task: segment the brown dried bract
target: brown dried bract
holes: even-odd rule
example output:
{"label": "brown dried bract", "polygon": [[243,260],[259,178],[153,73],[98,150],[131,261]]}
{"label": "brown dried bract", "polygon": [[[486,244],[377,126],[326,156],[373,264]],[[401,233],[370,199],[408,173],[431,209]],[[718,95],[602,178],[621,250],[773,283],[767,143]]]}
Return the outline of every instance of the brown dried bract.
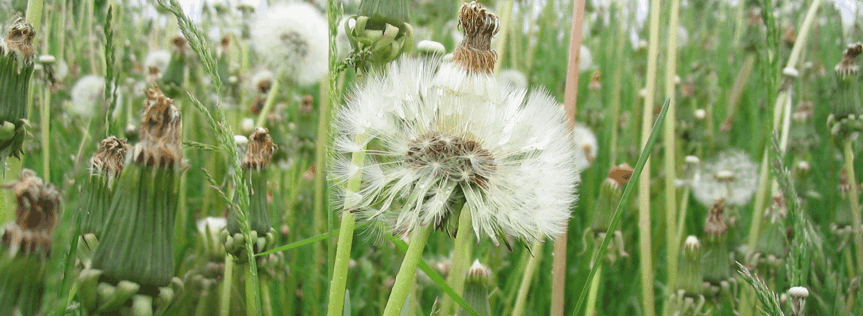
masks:
{"label": "brown dried bract", "polygon": [[248,169],[258,169],[265,168],[269,163],[274,151],[277,147],[272,140],[266,128],[258,127],[249,137],[249,143],[247,147],[247,151],[242,161],[242,167]]}
{"label": "brown dried bract", "polygon": [[622,186],[627,183],[630,179],[634,171],[632,167],[625,163],[620,165],[612,167],[608,175],[608,178],[613,180],[617,182],[618,184]]}
{"label": "brown dried bract", "polygon": [[478,2],[474,1],[462,5],[459,18],[459,26],[463,29],[464,35],[463,41],[459,44],[454,52],[452,61],[461,66],[470,73],[484,73],[488,74],[492,73],[497,57],[496,53],[491,50],[491,40],[498,32],[500,28],[498,17],[493,14],[489,13]]}
{"label": "brown dried bract", "polygon": [[[26,60],[32,60],[35,53],[35,50],[32,43],[35,36],[35,31],[32,25],[28,23],[27,24],[23,18],[18,17],[12,25],[8,34],[4,41],[3,45],[0,45],[0,53],[6,54],[12,52]],[[4,51],[5,49],[9,51]]]}
{"label": "brown dried bract", "polygon": [[10,189],[16,198],[17,204],[15,221],[7,225],[2,238],[3,244],[9,247],[11,253],[15,253],[21,248],[26,252],[30,252],[36,249],[42,249],[47,253],[51,239],[51,233],[56,225],[58,211],[61,204],[61,193],[52,185],[43,181],[32,170],[24,169],[21,174],[21,180],[4,187]]}
{"label": "brown dried bract", "polygon": [[144,165],[170,168],[180,163],[182,159],[182,154],[180,148],[182,124],[180,113],[173,104],[173,100],[168,98],[155,85],[150,89],[146,90],[147,98],[140,127],[140,142],[134,147],[133,160]]}
{"label": "brown dried bract", "polygon": [[725,234],[727,230],[727,226],[726,221],[723,214],[725,207],[725,198],[718,198],[710,210],[708,214],[705,223],[704,230],[704,234],[716,236]]}
{"label": "brown dried bract", "polygon": [[856,58],[863,52],[863,43],[858,42],[854,44],[850,44],[846,50],[842,60],[834,69],[837,74],[838,75],[843,78],[849,76],[857,74],[859,68],[856,62]]}
{"label": "brown dried bract", "polygon": [[90,161],[91,168],[97,172],[106,174],[111,177],[119,176],[125,164],[125,157],[128,149],[128,145],[125,139],[119,139],[114,136],[109,136],[109,137],[101,141],[99,149],[93,156]]}

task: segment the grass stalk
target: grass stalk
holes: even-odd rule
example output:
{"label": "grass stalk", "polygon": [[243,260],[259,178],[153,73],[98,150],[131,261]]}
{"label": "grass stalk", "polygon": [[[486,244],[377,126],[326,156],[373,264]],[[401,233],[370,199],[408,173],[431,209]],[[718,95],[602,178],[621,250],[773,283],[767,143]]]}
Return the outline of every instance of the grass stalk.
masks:
{"label": "grass stalk", "polygon": [[[609,168],[616,166],[617,162],[618,149],[617,147],[619,131],[620,112],[621,108],[621,91],[623,66],[618,65],[613,72],[611,95],[610,120],[609,118],[611,133],[609,144]],[[615,46],[615,56],[618,61],[623,61],[623,54],[626,37],[625,36],[625,27],[621,25],[617,25],[617,36]],[[623,18],[622,1],[618,1],[616,10],[620,17]]]}
{"label": "grass stalk", "polygon": [[[655,316],[654,292],[653,285],[654,278],[653,271],[650,202],[650,161],[648,160],[644,167],[644,177],[639,180],[638,213],[640,267],[641,271],[641,301],[645,316]],[[655,91],[655,79],[657,75],[657,61],[659,37],[659,29],[661,4],[661,0],[651,0],[650,11],[650,18],[649,39],[646,81],[646,92],[645,101],[642,113],[642,134],[641,147],[645,149],[651,130],[651,123],[653,119],[653,114]],[[672,32],[676,38],[676,28]]]}
{"label": "grass stalk", "polygon": [[[501,12],[500,21],[500,31],[498,35],[498,39],[497,43],[496,52],[499,58],[505,55],[510,27],[510,23],[512,19],[513,0],[507,0],[504,4],[500,11]],[[499,74],[503,62],[497,62],[494,66],[494,73]]]}
{"label": "grass stalk", "polygon": [[397,275],[390,295],[384,310],[383,316],[399,316],[401,312],[405,300],[410,292],[411,285],[418,265],[421,260],[423,250],[434,227],[431,225],[420,226],[412,235],[410,243],[404,259]]}
{"label": "grass stalk", "polygon": [[261,282],[254,282],[257,280],[256,273],[257,268],[250,264],[248,265],[239,265],[244,271],[244,277],[246,301],[246,309],[247,315],[252,316],[259,316],[259,302],[257,292],[259,289],[257,283],[263,283]]}
{"label": "grass stalk", "polygon": [[[472,241],[472,219],[470,209],[466,203],[460,212],[456,238],[454,246],[451,268],[447,282],[460,297],[464,294],[464,286],[466,273],[471,257],[470,245]],[[447,315],[456,313],[458,307],[450,297],[444,297],[441,311]]]}
{"label": "grass stalk", "polygon": [[227,316],[231,315],[230,307],[233,282],[233,272],[235,264],[232,255],[228,254],[225,258],[225,262],[224,275],[222,282],[222,287],[221,296],[219,302],[219,316]]}
{"label": "grass stalk", "polygon": [[51,179],[50,174],[50,168],[51,160],[50,151],[51,147],[50,138],[50,110],[51,94],[50,89],[46,84],[43,88],[43,95],[40,106],[40,136],[42,147],[42,175],[45,180],[50,182]]}
{"label": "grass stalk", "polygon": [[274,316],[273,307],[273,303],[271,298],[271,294],[269,280],[268,278],[263,277],[259,279],[260,283],[260,288],[262,303],[262,314],[265,316]]}
{"label": "grass stalk", "polygon": [[665,196],[666,208],[665,212],[666,220],[667,270],[668,276],[667,287],[672,288],[676,285],[678,268],[679,237],[675,228],[677,227],[676,218],[677,207],[676,202],[677,197],[676,190],[676,170],[677,166],[676,155],[675,111],[676,105],[676,85],[675,81],[677,56],[677,33],[679,21],[680,0],[672,0],[669,24],[668,46],[666,70],[666,96],[670,102],[664,128],[665,157]]}
{"label": "grass stalk", "polygon": [[533,279],[536,273],[542,258],[542,247],[543,243],[536,241],[532,244],[533,253],[529,259],[523,274],[520,287],[519,288],[512,314],[514,316],[523,316],[527,305],[527,296]]}
{"label": "grass stalk", "polygon": [[[570,39],[567,74],[565,92],[565,101],[564,105],[569,129],[574,126],[577,113],[577,100],[580,54],[582,43],[582,33],[585,1],[575,1],[573,5],[573,15],[571,25]],[[568,225],[567,223],[564,233],[557,237],[554,243],[553,256],[552,272],[554,277],[552,285],[551,312],[551,316],[562,316],[564,311],[565,301],[566,270]]]}
{"label": "grass stalk", "polygon": [[854,154],[853,150],[852,139],[849,137],[844,140],[844,146],[845,166],[850,186],[849,202],[850,202],[853,224],[854,243],[856,248],[857,262],[856,269],[857,275],[861,275],[863,272],[863,231],[861,231],[861,225],[863,225],[860,214],[861,210],[859,202],[859,192],[854,165]]}

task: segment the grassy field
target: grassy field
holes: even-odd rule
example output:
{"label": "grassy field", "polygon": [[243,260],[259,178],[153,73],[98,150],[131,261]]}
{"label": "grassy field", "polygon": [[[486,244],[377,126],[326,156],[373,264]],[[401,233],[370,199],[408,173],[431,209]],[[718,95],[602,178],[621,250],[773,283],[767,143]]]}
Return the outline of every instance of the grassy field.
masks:
{"label": "grassy field", "polygon": [[[500,19],[491,47],[498,58],[487,71],[515,88],[550,96],[547,102],[515,100],[522,108],[550,104],[574,119],[573,145],[565,144],[579,169],[577,190],[547,197],[572,198],[570,220],[553,224],[566,229],[565,253],[553,251],[561,244],[542,230],[512,231],[519,224],[481,223],[468,186],[487,202],[495,192],[479,189],[496,174],[476,176],[459,184],[435,230],[399,216],[409,213],[410,199],[430,200],[433,193],[394,194],[398,210],[382,221],[367,214],[386,204],[368,189],[375,161],[386,169],[389,145],[413,130],[393,130],[393,136],[347,132],[369,101],[434,102],[375,87],[432,86],[430,77],[406,78],[390,73],[390,64],[415,65],[402,59],[461,60],[450,54],[473,36],[460,21],[462,1],[388,0],[338,1],[209,1],[185,13],[174,0],[0,0],[0,18],[6,38],[0,54],[0,158],[6,158],[0,206],[0,223],[6,223],[0,250],[0,314],[57,315],[396,315],[863,315],[859,276],[863,275],[863,229],[859,195],[863,106],[856,58],[861,52],[861,23],[844,23],[832,1],[810,0],[696,1],[589,1],[578,18],[578,2],[493,0],[481,4]],[[568,166],[538,179],[537,186],[566,177]],[[526,134],[567,124],[552,119],[524,130]],[[570,44],[580,44],[580,64],[570,64]],[[513,160],[536,158],[542,150],[511,155]],[[572,38],[572,22],[581,23],[581,43]],[[471,120],[470,107],[457,107],[469,126]],[[498,239],[476,229],[493,226]],[[23,139],[20,158],[15,158],[15,142]],[[563,258],[562,276],[551,273]],[[432,69],[450,69],[434,60]],[[455,234],[472,227],[478,234]],[[407,79],[386,84],[380,78]],[[371,113],[388,105],[371,104]]]}

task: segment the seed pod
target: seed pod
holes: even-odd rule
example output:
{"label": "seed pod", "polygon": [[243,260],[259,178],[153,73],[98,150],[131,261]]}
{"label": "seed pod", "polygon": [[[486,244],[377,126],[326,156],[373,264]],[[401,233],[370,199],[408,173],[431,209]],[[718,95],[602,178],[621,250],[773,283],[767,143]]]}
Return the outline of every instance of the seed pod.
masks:
{"label": "seed pod", "polygon": [[173,105],[173,101],[164,95],[155,87],[146,91],[148,97],[140,127],[140,142],[133,147],[127,164],[120,175],[106,220],[100,245],[94,255],[92,268],[102,270],[101,281],[116,285],[120,281],[129,281],[139,284],[143,289],[170,286],[174,271],[173,252],[174,242],[173,232],[177,205],[180,174],[182,167],[180,146],[182,125],[180,113]]}
{"label": "seed pod", "polygon": [[[468,269],[464,287],[464,300],[481,316],[488,316],[492,315],[488,298],[489,294],[488,288],[492,284],[491,279],[491,271],[477,260],[475,260],[472,266]],[[458,314],[459,316],[466,315],[471,315],[462,307]]]}
{"label": "seed pod", "polygon": [[720,198],[714,204],[708,214],[704,228],[704,238],[705,254],[702,260],[702,265],[704,276],[704,281],[714,284],[718,284],[731,278],[730,262],[728,247],[728,238],[726,220],[723,213],[725,209],[724,199]]}
{"label": "seed pod", "polygon": [[852,132],[863,130],[863,104],[861,104],[859,89],[859,68],[855,59],[863,52],[863,44],[857,43],[849,46],[846,50],[842,60],[834,67],[837,83],[837,93],[833,101],[833,105],[830,116],[828,119],[828,124],[833,134],[845,137],[849,136]]}
{"label": "seed pod", "polygon": [[26,121],[27,113],[27,107],[26,102],[30,84],[30,79],[34,70],[34,58],[35,50],[32,44],[35,34],[34,27],[19,16],[12,25],[7,36],[0,43],[0,91],[3,91],[0,95],[0,176],[5,176],[5,162],[8,156],[19,158],[22,153],[22,147],[27,128],[30,124]]}
{"label": "seed pod", "polygon": [[51,235],[56,224],[58,211],[61,204],[61,194],[51,184],[43,182],[32,170],[23,169],[21,180],[8,186],[15,196],[17,201],[16,220],[7,224],[2,231],[2,242],[0,242],[0,252],[3,256],[0,260],[0,315],[38,315],[45,287],[44,278],[50,252]]}

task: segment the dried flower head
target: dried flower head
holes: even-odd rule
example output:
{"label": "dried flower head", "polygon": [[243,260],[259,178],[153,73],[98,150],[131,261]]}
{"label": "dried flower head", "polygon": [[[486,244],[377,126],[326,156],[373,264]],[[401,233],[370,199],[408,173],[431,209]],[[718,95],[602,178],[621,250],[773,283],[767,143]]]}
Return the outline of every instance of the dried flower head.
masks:
{"label": "dried flower head", "polygon": [[[362,187],[358,193],[346,193],[338,204],[366,219],[377,221],[387,231],[403,235],[425,224],[447,229],[457,220],[458,205],[463,201],[473,218],[473,228],[477,236],[488,235],[495,243],[510,236],[529,241],[560,234],[569,216],[569,207],[576,198],[574,192],[578,174],[572,163],[576,154],[557,104],[548,94],[534,92],[528,97],[526,91],[500,86],[497,103],[488,98],[457,94],[436,84],[438,62],[408,59],[391,64],[386,74],[372,77],[336,115],[334,149],[336,156],[330,176],[337,185],[344,185],[351,177],[362,176]],[[365,162],[361,165],[354,164],[349,157],[354,152],[365,152]],[[374,142],[374,149],[365,149],[370,142]],[[462,79],[469,75],[462,70]]]}
{"label": "dried flower head", "polygon": [[6,246],[10,255],[14,256],[19,250],[27,253],[35,251],[41,251],[46,254],[50,249],[51,234],[57,223],[57,217],[61,203],[61,194],[53,185],[42,180],[32,170],[24,169],[21,174],[21,179],[6,186],[16,198],[17,205],[15,221],[7,224],[2,233],[2,244]]}
{"label": "dried flower head", "polygon": [[279,75],[286,75],[299,85],[311,85],[321,80],[328,73],[328,50],[327,21],[318,9],[309,3],[296,2],[273,6],[252,25],[252,46],[255,50],[265,61],[270,69],[276,70]]}
{"label": "dried flower head", "polygon": [[92,172],[108,175],[111,178],[119,176],[125,164],[126,153],[129,147],[125,139],[119,139],[114,136],[110,136],[107,138],[102,140],[99,148],[90,160],[90,167]]}
{"label": "dried flower head", "polygon": [[725,199],[720,198],[715,201],[712,207],[709,211],[705,222],[704,231],[705,235],[715,236],[724,235],[728,229],[724,215],[725,205]]}
{"label": "dried flower head", "polygon": [[712,160],[703,164],[694,173],[692,183],[692,190],[696,199],[703,205],[708,206],[713,205],[717,199],[724,198],[729,205],[740,206],[745,204],[750,200],[756,189],[758,181],[757,166],[745,152],[735,149],[731,149],[720,153]]}
{"label": "dried flower head", "polygon": [[173,100],[165,96],[158,87],[154,86],[146,91],[147,97],[140,127],[140,142],[134,146],[131,159],[136,162],[146,165],[172,168],[182,163],[182,153],[180,149],[182,124],[180,113],[173,104]]}
{"label": "dried flower head", "polygon": [[630,179],[634,171],[632,167],[625,163],[617,166],[612,167],[608,175],[608,178],[613,180],[621,186],[627,183]]}
{"label": "dried flower head", "polygon": [[863,43],[850,44],[846,50],[842,60],[835,66],[834,70],[840,78],[845,78],[849,76],[856,76],[859,70],[859,68],[856,62],[856,58],[863,52]]}
{"label": "dried flower head", "polygon": [[259,126],[248,138],[248,145],[245,156],[242,161],[242,167],[249,169],[258,169],[265,168],[269,163],[272,157],[274,151],[277,147],[268,133],[268,129]]}
{"label": "dried flower head", "polygon": [[273,73],[267,70],[263,70],[255,73],[256,74],[252,77],[251,84],[253,89],[260,93],[264,93],[264,94],[268,93],[273,83]]}
{"label": "dried flower head", "polygon": [[21,17],[17,17],[11,26],[8,34],[0,43],[0,54],[6,55],[13,54],[20,65],[32,63],[35,54],[35,50],[33,46],[33,40],[35,36],[35,31],[32,25],[28,23]]}
{"label": "dried flower head", "polygon": [[471,73],[484,73],[488,74],[492,73],[497,57],[496,53],[491,48],[491,40],[500,30],[499,20],[496,15],[489,13],[479,2],[473,1],[472,2],[463,4],[460,10],[459,17],[459,25],[463,31],[464,37],[462,41],[455,49],[452,62],[459,65],[463,69]]}

